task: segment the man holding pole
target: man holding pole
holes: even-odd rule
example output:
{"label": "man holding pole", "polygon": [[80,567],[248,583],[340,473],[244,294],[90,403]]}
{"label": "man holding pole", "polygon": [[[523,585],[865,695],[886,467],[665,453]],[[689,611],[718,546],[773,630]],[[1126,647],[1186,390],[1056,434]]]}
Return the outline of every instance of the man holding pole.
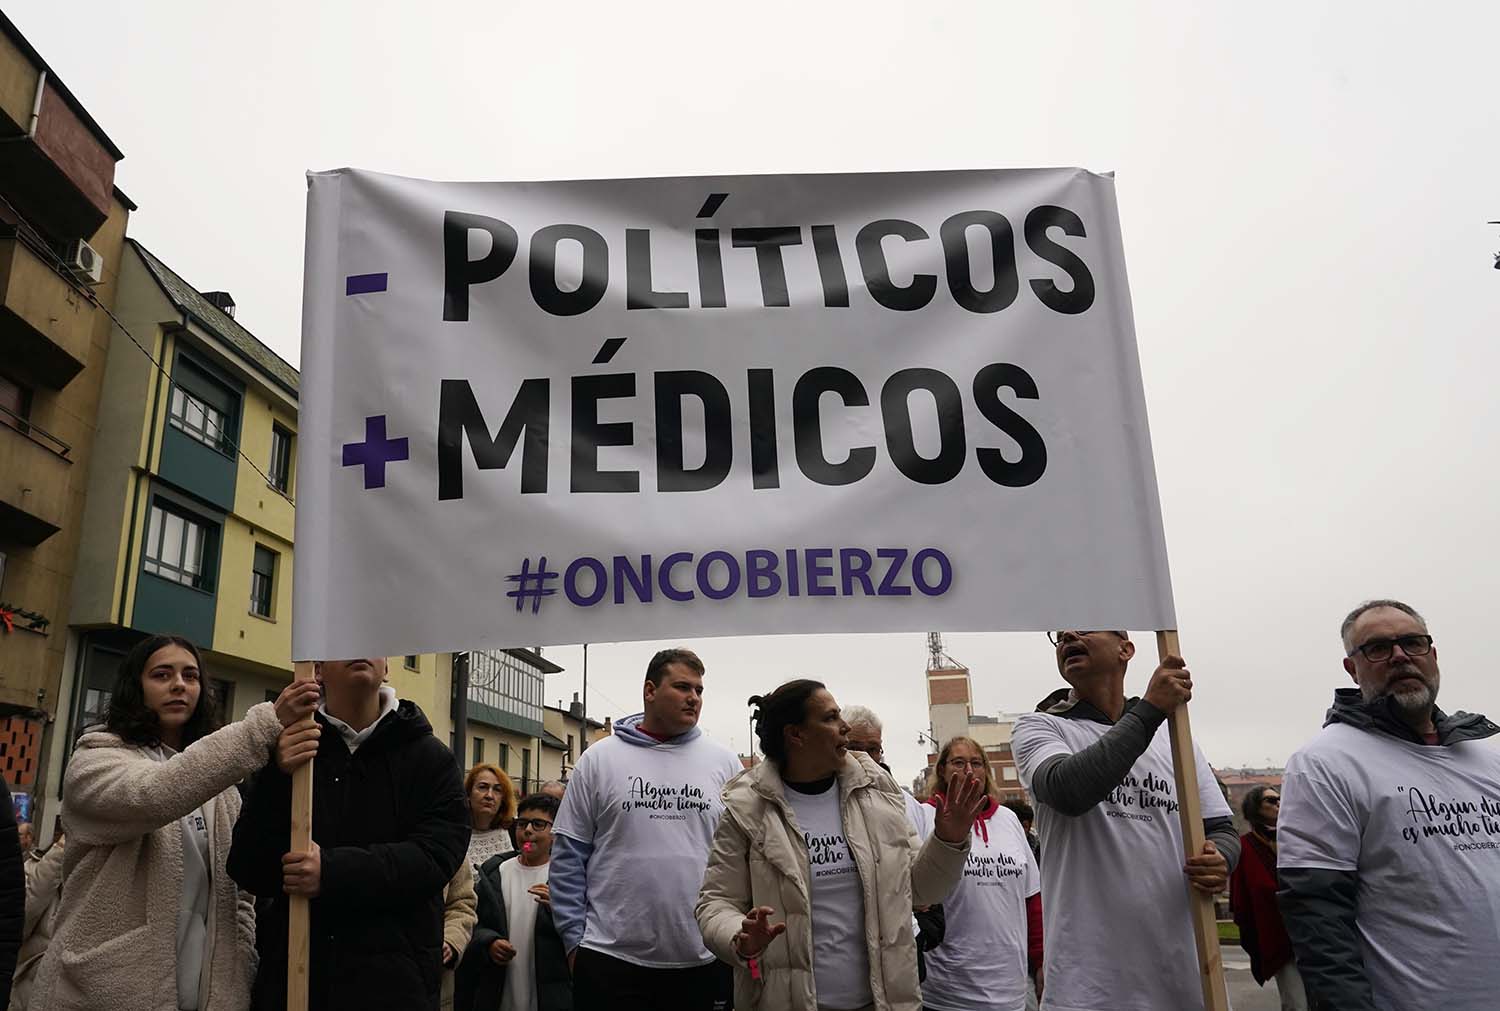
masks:
{"label": "man holding pole", "polygon": [[701,713],[704,665],[690,649],[670,649],[657,652],[648,665],[643,689],[644,713],[617,721],[614,736],[594,744],[582,756],[571,777],[555,825],[549,885],[553,915],[574,975],[574,1006],[580,1011],[713,1011],[726,1005],[732,993],[732,971],[705,948],[694,911],[715,829],[723,810],[721,788],[742,769],[734,753],[704,737],[697,725]]}
{"label": "man holding pole", "polygon": [[1338,689],[1321,732],[1289,760],[1283,781],[1277,860],[1282,913],[1313,1008],[1343,1011],[1403,1011],[1438,1007],[1446,1011],[1490,1011],[1500,1002],[1500,756],[1489,741],[1500,729],[1480,714],[1442,712],[1435,704],[1440,682],[1437,651],[1424,619],[1409,604],[1387,599],[1361,603],[1341,624],[1345,670],[1359,687]]}
{"label": "man holding pole", "polygon": [[1171,712],[1191,699],[1192,679],[1180,656],[1165,655],[1140,699],[1126,699],[1123,678],[1136,649],[1125,631],[1068,631],[1051,633],[1058,669],[1070,687],[1053,693],[1015,723],[1012,746],[1023,784],[1037,801],[1037,825],[1047,860],[1042,863],[1047,988],[1042,1006],[1053,1011],[1201,1011],[1204,1002],[1188,889],[1212,896],[1223,888],[1240,849],[1231,814],[1203,755],[1195,747],[1198,795],[1207,840],[1201,853],[1185,862],[1171,749],[1164,726]]}
{"label": "man holding pole", "polygon": [[[470,829],[459,772],[451,752],[436,739],[422,711],[384,684],[386,660],[376,657],[316,664],[324,698],[313,720],[284,729],[273,760],[256,778],[235,829],[227,869],[239,886],[275,903],[258,924],[257,939],[261,962],[252,1004],[260,1011],[285,1007],[288,965],[288,896],[305,896],[311,900],[311,940],[308,1007],[313,1011],[349,1008],[438,1009],[440,995],[445,890],[466,854]],[[311,848],[309,852],[291,852],[292,773],[315,757]]]}

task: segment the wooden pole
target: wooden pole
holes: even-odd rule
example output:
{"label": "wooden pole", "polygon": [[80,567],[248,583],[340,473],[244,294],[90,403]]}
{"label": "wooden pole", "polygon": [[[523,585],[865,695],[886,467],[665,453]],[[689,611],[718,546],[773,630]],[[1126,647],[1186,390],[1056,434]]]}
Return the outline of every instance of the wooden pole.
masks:
{"label": "wooden pole", "polygon": [[[309,1011],[310,909],[309,898],[294,895],[289,897],[288,934],[287,1011]],[[313,789],[313,760],[293,772],[290,822],[291,828],[290,846],[293,853],[311,851],[312,841]],[[310,660],[294,663],[294,681],[314,680],[314,665]]]}
{"label": "wooden pole", "polygon": [[[1184,847],[1187,856],[1199,856],[1206,842],[1187,704],[1177,706],[1169,715],[1168,721]],[[1199,968],[1205,1011],[1230,1011],[1218,938],[1213,898],[1187,884],[1192,922],[1199,961]],[[1159,658],[1181,653],[1176,629],[1156,632]]]}

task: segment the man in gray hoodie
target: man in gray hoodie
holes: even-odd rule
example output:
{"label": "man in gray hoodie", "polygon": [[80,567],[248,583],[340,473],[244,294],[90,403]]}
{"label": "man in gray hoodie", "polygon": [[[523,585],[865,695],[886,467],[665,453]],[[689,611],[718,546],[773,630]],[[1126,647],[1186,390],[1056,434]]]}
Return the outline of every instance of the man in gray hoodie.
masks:
{"label": "man in gray hoodie", "polygon": [[690,649],[660,650],[649,662],[643,687],[644,711],[616,722],[614,736],[589,747],[572,773],[555,825],[549,886],[553,915],[574,975],[574,1005],[577,1011],[656,1011],[709,1011],[726,1006],[732,989],[731,972],[705,948],[694,912],[714,832],[722,812],[721,789],[742,768],[734,753],[704,737],[697,726],[702,706],[704,665]]}
{"label": "man in gray hoodie", "polygon": [[1277,836],[1280,909],[1314,1010],[1356,1011],[1439,1008],[1445,1011],[1491,1011],[1500,991],[1500,755],[1489,741],[1500,729],[1480,714],[1445,713],[1435,706],[1440,680],[1436,647],[1424,619],[1409,604],[1387,599],[1361,603],[1342,622],[1343,667],[1358,688],[1338,689],[1321,733],[1290,758],[1284,775]]}

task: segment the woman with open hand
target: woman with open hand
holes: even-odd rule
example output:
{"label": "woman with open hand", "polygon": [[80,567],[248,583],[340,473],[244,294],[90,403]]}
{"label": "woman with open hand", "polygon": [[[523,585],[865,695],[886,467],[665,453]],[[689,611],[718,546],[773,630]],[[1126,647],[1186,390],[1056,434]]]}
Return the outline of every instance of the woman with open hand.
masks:
{"label": "woman with open hand", "polygon": [[725,812],[717,828],[696,912],[707,947],[735,968],[736,1011],[852,1011],[869,1008],[915,1011],[920,1007],[912,908],[943,902],[961,878],[973,824],[988,803],[981,781],[967,771],[950,777],[928,841],[921,843],[908,820],[904,799],[893,779],[866,754],[848,751],[848,728],[833,697],[820,682],[795,679],[766,696],[752,696],[757,737],[767,760],[729,782],[724,789]]}

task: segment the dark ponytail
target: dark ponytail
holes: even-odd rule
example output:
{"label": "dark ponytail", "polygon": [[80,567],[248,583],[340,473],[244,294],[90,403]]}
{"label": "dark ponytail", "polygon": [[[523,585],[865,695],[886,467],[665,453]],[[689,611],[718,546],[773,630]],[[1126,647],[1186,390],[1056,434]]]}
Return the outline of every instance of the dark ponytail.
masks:
{"label": "dark ponytail", "polygon": [[822,682],[806,679],[796,679],[782,684],[769,694],[751,696],[747,704],[754,707],[752,720],[762,753],[770,760],[778,764],[784,763],[786,756],[784,728],[802,723],[806,718],[808,699],[817,691],[826,688]]}

